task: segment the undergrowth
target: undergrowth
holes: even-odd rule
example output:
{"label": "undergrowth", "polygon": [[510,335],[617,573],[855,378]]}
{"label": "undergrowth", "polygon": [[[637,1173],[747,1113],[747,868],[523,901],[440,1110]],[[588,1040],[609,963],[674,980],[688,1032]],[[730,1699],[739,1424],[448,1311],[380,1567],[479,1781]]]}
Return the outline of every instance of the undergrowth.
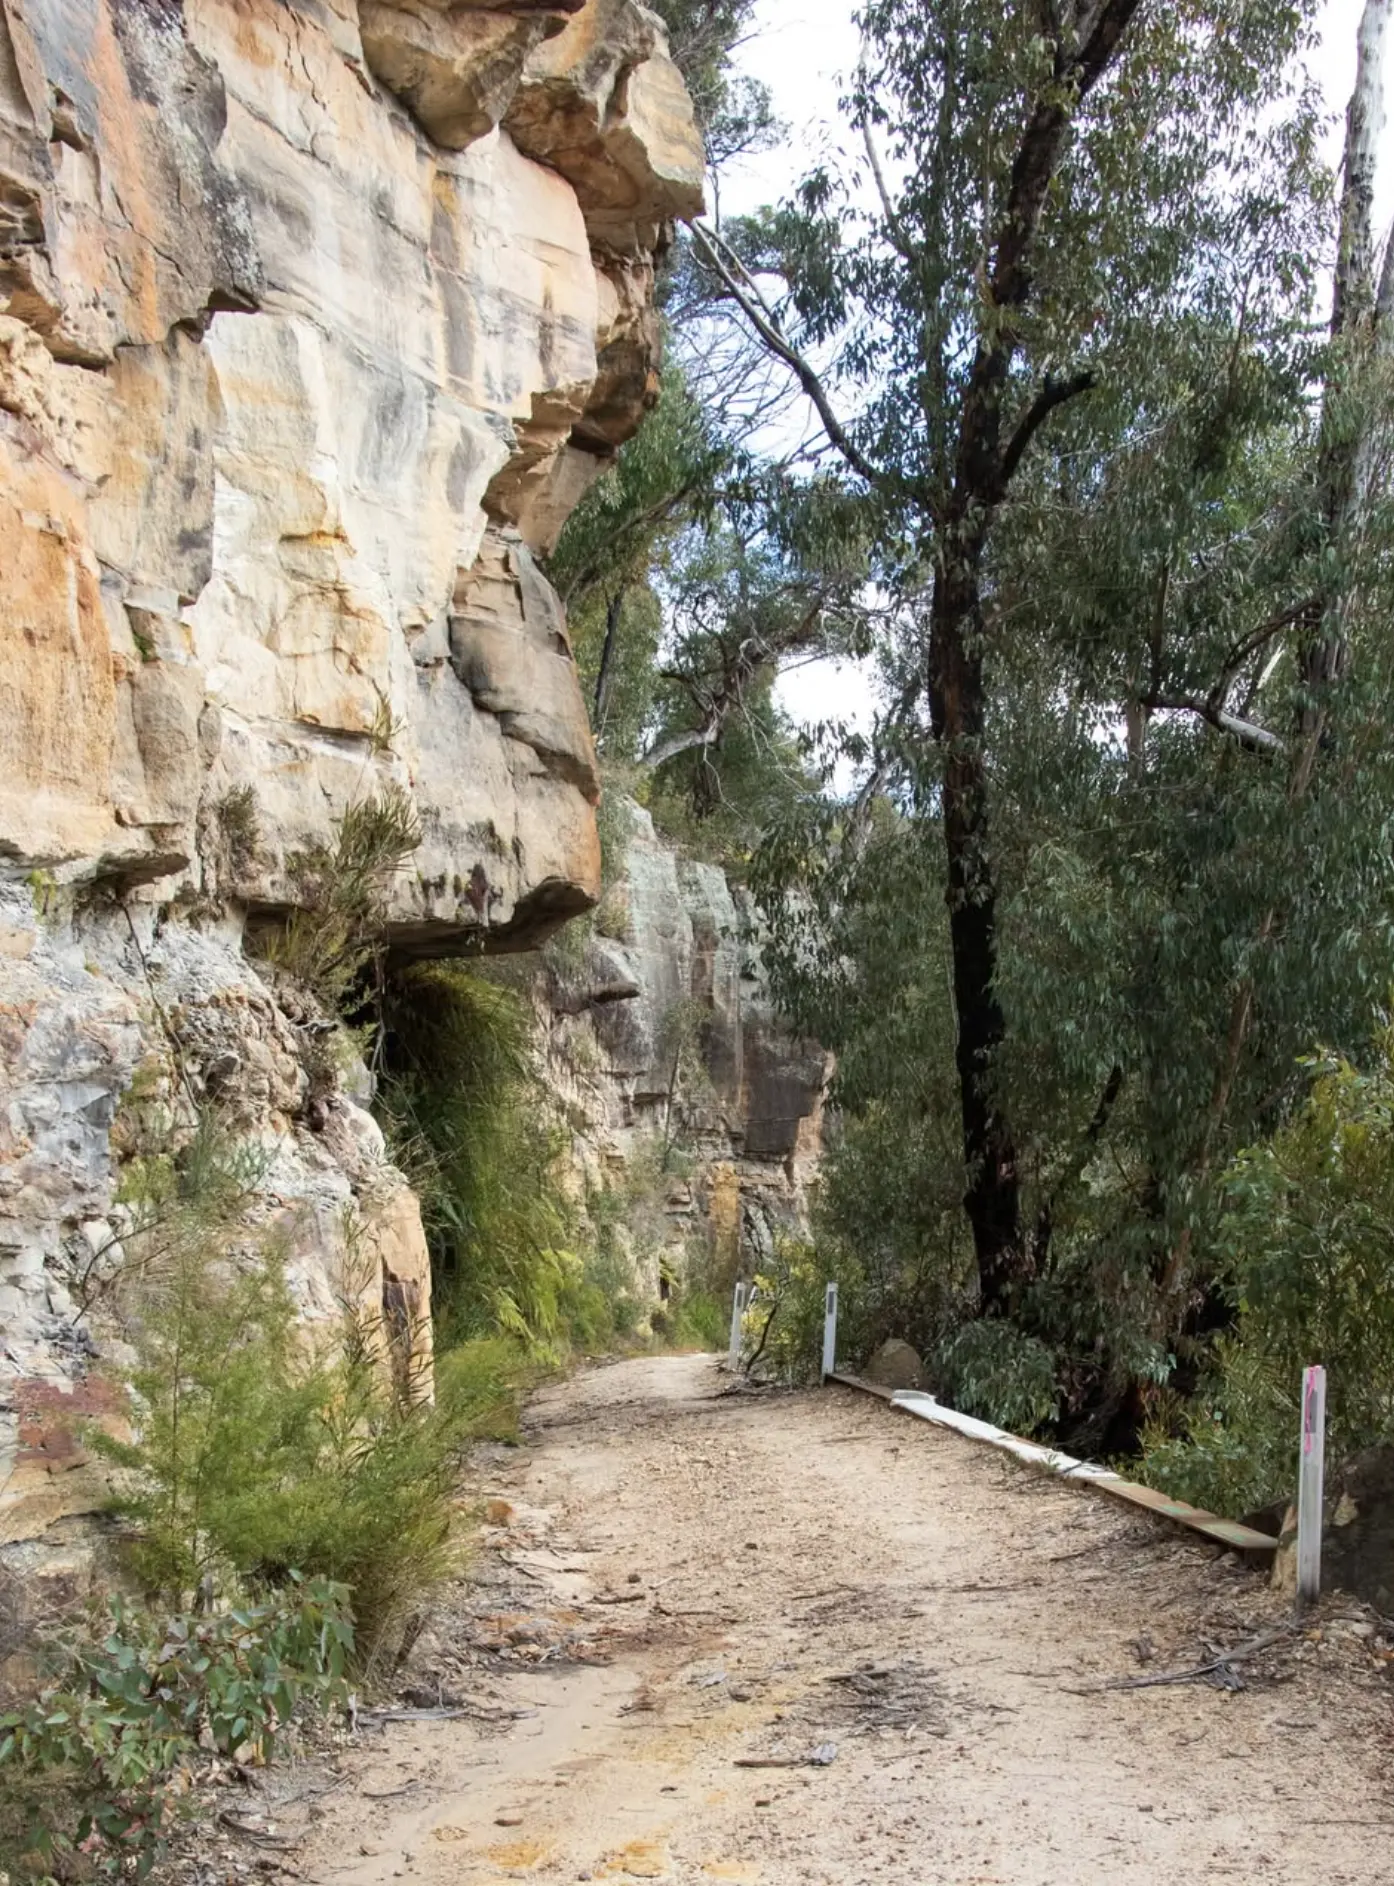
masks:
{"label": "undergrowth", "polygon": [[1144,1471],[1153,1485],[1222,1513],[1238,1515],[1292,1495],[1302,1369],[1318,1360],[1328,1369],[1327,1452],[1337,1462],[1373,1443],[1394,1437],[1394,1033],[1393,1027],[1380,1037],[1367,1070],[1331,1054],[1309,1060],[1310,1089],[1288,1124],[1238,1157],[1223,1176],[1219,1236],[1226,1262],[1229,1326],[1210,1347],[1199,1391],[1187,1404],[1162,1409],[1144,1434]]}
{"label": "undergrowth", "polygon": [[139,1422],[131,1440],[95,1433],[92,1442],[115,1466],[112,1509],[127,1524],[130,1566],[144,1591],[176,1605],[200,1590],[237,1592],[246,1582],[278,1588],[298,1574],[328,1578],[347,1588],[356,1630],[355,1665],[361,1675],[379,1669],[430,1592],[460,1567],[463,1539],[455,1499],[463,1451],[475,1438],[509,1435],[526,1365],[516,1346],[498,1338],[471,1343],[442,1358],[434,1401],[425,1401],[387,1361],[385,1332],[348,1301],[317,1347],[307,1342],[286,1284],[281,1252],[269,1241],[237,1257],[187,1248],[141,1301],[131,1330],[136,1358],[128,1374]]}
{"label": "undergrowth", "polygon": [[292,1578],[283,1587],[222,1610],[197,1615],[151,1609],[114,1596],[99,1615],[49,1645],[46,1680],[33,1702],[0,1717],[0,1861],[15,1879],[70,1881],[97,1877],[144,1879],[163,1852],[194,1769],[206,1766],[209,1752],[265,1762],[301,1711],[323,1711],[343,1699],[354,1640],[346,1589],[329,1581]]}
{"label": "undergrowth", "polygon": [[514,1338],[540,1361],[557,1363],[574,1339],[590,1342],[607,1334],[606,1304],[586,1275],[577,1210],[560,1185],[561,1137],[548,1112],[533,1058],[530,1009],[521,994],[453,961],[407,967],[388,979],[383,1000],[385,1078],[381,1102],[395,1156],[420,1196],[432,1257],[436,1327],[442,1346],[497,1333]]}

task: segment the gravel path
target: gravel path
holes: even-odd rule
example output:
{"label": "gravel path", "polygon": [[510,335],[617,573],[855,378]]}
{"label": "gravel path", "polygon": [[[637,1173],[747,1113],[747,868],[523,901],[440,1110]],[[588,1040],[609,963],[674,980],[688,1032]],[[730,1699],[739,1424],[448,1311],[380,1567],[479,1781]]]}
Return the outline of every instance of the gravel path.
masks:
{"label": "gravel path", "polygon": [[605,1366],[545,1391],[530,1408],[525,1448],[485,1460],[479,1494],[494,1501],[480,1565],[417,1646],[408,1675],[418,1701],[444,1695],[482,1714],[399,1724],[359,1737],[294,1856],[294,1873],[325,1886],[497,1886],[501,1880],[655,1879],[830,1886],[1104,1886],[1113,1882],[1262,1882],[1264,1886],[1387,1886],[1394,1877],[1394,1681],[1368,1615],[1336,1603],[1313,1632],[1264,1656],[1234,1692],[1195,1682],[1127,1691],[1098,1689],[1101,1681],[1186,1667],[1282,1619],[1262,1579],[1226,1555],[848,1391],[734,1394],[710,1357],[661,1357]]}

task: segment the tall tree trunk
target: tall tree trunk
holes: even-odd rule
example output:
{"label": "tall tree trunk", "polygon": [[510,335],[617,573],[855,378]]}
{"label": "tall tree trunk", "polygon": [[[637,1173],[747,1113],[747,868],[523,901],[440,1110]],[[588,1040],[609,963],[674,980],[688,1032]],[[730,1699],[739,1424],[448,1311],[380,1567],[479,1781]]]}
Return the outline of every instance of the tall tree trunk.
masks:
{"label": "tall tree trunk", "polygon": [[[1094,384],[1090,370],[1061,379],[1048,372],[1004,441],[1002,411],[1021,343],[1020,317],[1032,297],[1035,239],[1079,106],[1114,61],[1143,0],[1092,0],[1092,4],[1042,8],[1044,29],[1053,54],[1050,76],[1027,106],[983,285],[985,313],[964,393],[953,453],[952,492],[941,515],[938,476],[912,492],[928,537],[926,562],[936,570],[926,665],[932,724],[942,757],[942,815],[947,857],[947,897],[957,1021],[956,1059],[968,1180],[964,1203],[973,1233],[983,1310],[1007,1310],[1031,1271],[1033,1253],[1022,1236],[1016,1150],[992,1088],[1007,1029],[997,990],[996,882],[988,839],[988,785],[983,744],[984,708],[980,566],[990,522],[1035,434],[1057,408]],[[718,234],[696,227],[698,246],[771,353],[788,364],[815,408],[831,442],[860,478],[903,501],[907,481],[872,463],[838,419],[824,386]],[[952,371],[948,353],[925,361],[929,383],[942,388]],[[894,247],[900,234],[871,148]]]}
{"label": "tall tree trunk", "polygon": [[615,645],[623,606],[625,591],[623,585],[608,600],[606,612],[606,626],[596,684],[593,719],[597,736],[601,734],[606,713],[611,683]]}
{"label": "tall tree trunk", "polygon": [[989,793],[983,742],[985,700],[977,555],[941,567],[933,594],[928,675],[932,726],[941,751],[942,820],[947,861],[946,887],[956,1018],[956,1056],[967,1186],[963,1202],[973,1235],[982,1311],[1004,1313],[1025,1274],[1016,1153],[1010,1129],[992,1090],[997,1057],[1006,1035],[1005,1020],[997,990],[997,885],[989,841]]}

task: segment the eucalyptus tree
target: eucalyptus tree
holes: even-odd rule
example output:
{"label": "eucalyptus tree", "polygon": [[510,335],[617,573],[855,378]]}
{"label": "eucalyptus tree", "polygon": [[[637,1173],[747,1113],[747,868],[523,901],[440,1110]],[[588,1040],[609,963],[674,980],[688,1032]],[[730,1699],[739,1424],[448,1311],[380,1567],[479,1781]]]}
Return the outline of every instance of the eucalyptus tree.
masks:
{"label": "eucalyptus tree", "polygon": [[[1290,736],[1257,719],[1255,704],[1271,684],[1274,646],[1329,644],[1332,603],[1312,587],[1343,521],[1322,511],[1308,451],[1320,400],[1318,281],[1326,243],[1327,181],[1315,156],[1319,114],[1301,66],[1311,7],[1249,0],[870,0],[862,13],[863,57],[846,104],[860,151],[806,178],[794,204],[743,227],[694,232],[711,273],[769,354],[784,364],[819,416],[829,446],[874,524],[875,576],[914,624],[895,648],[903,804],[940,833],[964,1194],[981,1305],[1011,1313],[1040,1272],[1054,1227],[1053,1192],[1079,1176],[1140,1053],[1138,1016],[1112,1009],[1113,1038],[1092,1062],[1097,1086],[1032,1209],[1024,1204],[1031,1090],[1014,1066],[1004,997],[1003,849],[993,793],[1011,772],[1010,736],[1048,723],[1075,820],[1148,769],[1186,773],[1177,727],[1210,732],[1237,755],[1288,763]],[[1088,977],[1063,997],[1085,1038],[1098,1038]],[[1300,712],[1341,669],[1329,657],[1298,712],[1303,752],[1320,747]]]}

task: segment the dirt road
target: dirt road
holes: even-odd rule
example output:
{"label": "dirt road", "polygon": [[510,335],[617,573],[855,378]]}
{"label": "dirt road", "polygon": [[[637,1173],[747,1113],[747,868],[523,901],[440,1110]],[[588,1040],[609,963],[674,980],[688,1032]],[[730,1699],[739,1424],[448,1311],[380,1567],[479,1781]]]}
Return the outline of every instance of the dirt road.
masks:
{"label": "dirt road", "polygon": [[[450,1696],[484,1716],[396,1723],[362,1733],[294,1855],[293,1873],[324,1886],[495,1886],[504,1879],[813,1882],[821,1886],[1075,1886],[1075,1882],[1262,1882],[1264,1886],[1385,1886],[1394,1879],[1394,1685],[1367,1616],[1337,1604],[1314,1641],[1282,1650],[1235,1694],[1197,1683],[1119,1691],[1091,1685],[1196,1663],[1204,1640],[1232,1645],[1282,1614],[1261,1580],[1229,1557],[847,1391],[733,1395],[710,1357],[624,1361],[548,1390],[531,1408],[525,1448],[486,1460],[479,1494],[500,1500],[475,1579],[418,1645],[411,1668],[418,1703]],[[741,1766],[741,1762],[819,1756],[827,1765]]]}

